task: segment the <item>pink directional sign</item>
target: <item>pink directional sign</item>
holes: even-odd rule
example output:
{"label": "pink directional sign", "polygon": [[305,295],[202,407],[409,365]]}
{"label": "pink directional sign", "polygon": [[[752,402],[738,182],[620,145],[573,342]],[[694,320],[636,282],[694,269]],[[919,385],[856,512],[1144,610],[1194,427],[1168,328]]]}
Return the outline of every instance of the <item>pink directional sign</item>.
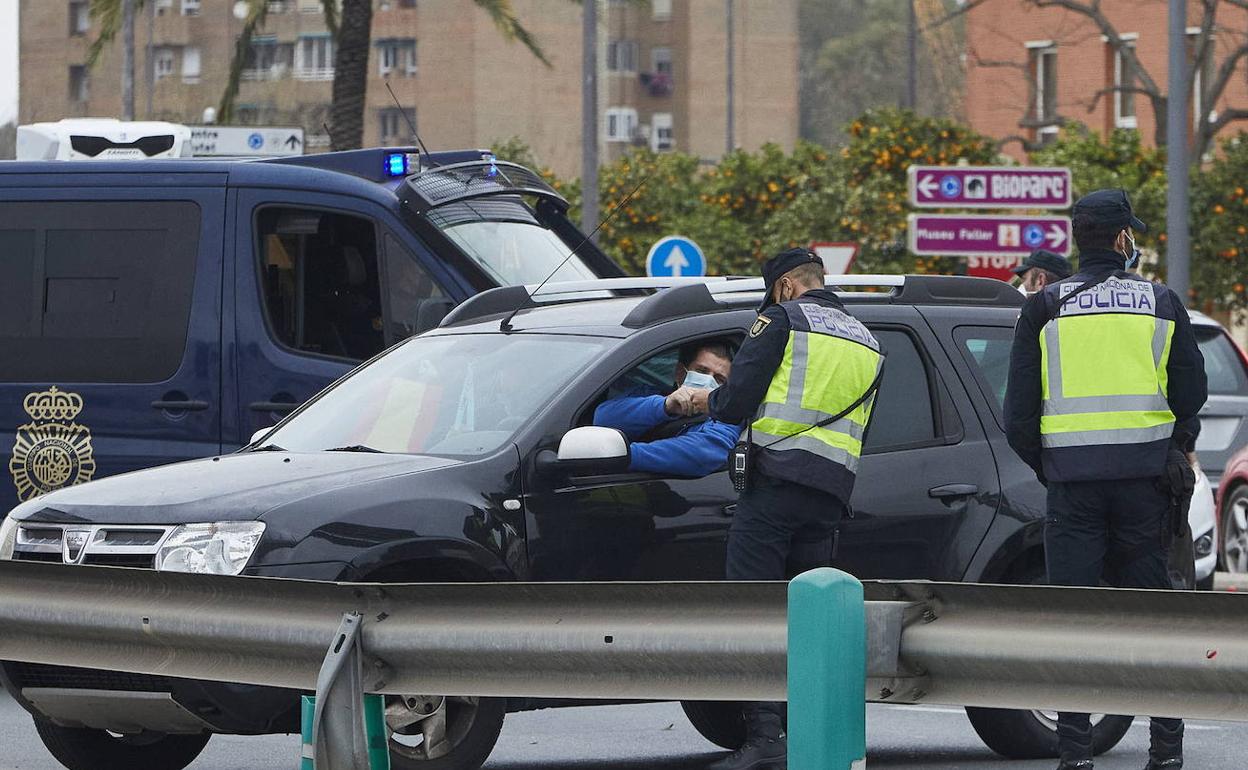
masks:
{"label": "pink directional sign", "polygon": [[958,256],[983,255],[1025,255],[1038,248],[1043,248],[1064,256],[1069,255],[1071,239],[1070,218],[1063,216],[1040,216],[911,214],[908,218],[909,249],[913,254]]}
{"label": "pink directional sign", "polygon": [[910,205],[922,208],[948,207],[953,208],[1027,208],[1064,209],[1071,205],[1070,170],[1065,168],[1011,167],[910,166],[908,170]]}

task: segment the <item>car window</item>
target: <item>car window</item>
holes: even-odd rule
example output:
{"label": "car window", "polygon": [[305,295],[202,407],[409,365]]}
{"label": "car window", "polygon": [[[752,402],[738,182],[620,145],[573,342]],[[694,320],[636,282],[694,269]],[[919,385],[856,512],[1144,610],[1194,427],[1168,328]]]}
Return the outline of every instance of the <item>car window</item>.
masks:
{"label": "car window", "polygon": [[963,357],[971,367],[979,388],[989,402],[998,423],[1003,425],[1003,406],[1007,386],[1011,351],[1014,333],[1011,327],[963,326],[956,329],[954,333]]}
{"label": "car window", "polygon": [[[350,375],[265,438],[265,442],[291,451],[310,452],[345,447],[366,447],[389,453],[478,456],[497,450],[549,403],[610,341],[596,338],[546,335],[465,334],[413,338]],[[533,376],[533,361],[541,361],[541,376]]]}
{"label": "car window", "polygon": [[271,329],[280,343],[299,351],[357,360],[368,359],[384,348],[376,233],[374,225],[369,219],[318,210],[283,207],[266,207],[258,214],[259,256],[266,306]]}
{"label": "car window", "polygon": [[77,202],[6,203],[0,210],[0,360],[4,360],[4,378],[9,381],[158,382],[170,378],[180,367],[185,348],[198,253],[200,216],[198,204],[188,201]]}
{"label": "car window", "polygon": [[1204,358],[1209,393],[1221,395],[1248,395],[1248,374],[1245,370],[1245,364],[1231,339],[1220,328],[1200,325],[1194,325],[1194,330],[1200,350]]}
{"label": "car window", "polygon": [[908,333],[898,330],[872,329],[886,357],[883,376],[864,445],[864,452],[880,452],[933,442],[938,437],[929,372],[915,341]]}

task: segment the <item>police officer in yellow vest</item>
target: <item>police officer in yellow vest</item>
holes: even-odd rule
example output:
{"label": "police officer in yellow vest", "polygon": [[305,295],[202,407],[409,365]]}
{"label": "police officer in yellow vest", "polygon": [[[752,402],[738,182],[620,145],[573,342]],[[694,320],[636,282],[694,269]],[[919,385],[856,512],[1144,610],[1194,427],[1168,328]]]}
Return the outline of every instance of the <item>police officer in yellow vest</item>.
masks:
{"label": "police officer in yellow vest", "polygon": [[[831,563],[837,526],[847,509],[883,360],[877,340],[824,285],[824,264],[807,249],[791,249],[771,258],[763,268],[766,292],[759,315],[737,353],[727,383],[700,398],[709,403],[709,414],[717,421],[748,426],[742,440],[748,442],[747,478],[728,536],[726,573],[729,580],[780,580]],[[745,706],[747,741],[741,749],[713,766],[717,770],[748,770],[785,767],[786,750],[779,703],[752,703]]]}
{"label": "police officer in yellow vest", "polygon": [[[1207,396],[1204,366],[1183,302],[1171,289],[1128,271],[1139,261],[1133,234],[1147,229],[1134,214],[1124,190],[1099,190],[1077,200],[1072,212],[1074,238],[1080,253],[1080,272],[1047,287],[1027,300],[1016,327],[1005,407],[1009,443],[1047,486],[1048,513],[1044,538],[1049,583],[1057,585],[1096,586],[1103,580],[1117,587],[1172,588],[1166,561],[1172,537],[1186,525],[1184,494],[1189,500],[1195,477],[1188,458],[1200,429],[1197,415]],[[1090,770],[1093,766],[1093,734],[1088,714],[1059,713],[1060,770]],[[1177,719],[1153,718],[1148,770],[1177,770],[1182,767],[1183,722]]]}

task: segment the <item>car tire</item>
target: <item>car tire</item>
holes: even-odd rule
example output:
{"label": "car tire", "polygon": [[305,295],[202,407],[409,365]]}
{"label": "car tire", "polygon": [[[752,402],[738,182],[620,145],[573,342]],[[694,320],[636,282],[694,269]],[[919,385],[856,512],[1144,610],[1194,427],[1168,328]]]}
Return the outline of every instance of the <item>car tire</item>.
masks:
{"label": "car tire", "polygon": [[[1058,740],[1055,723],[1050,716],[1034,711],[966,707],[966,712],[975,731],[987,746],[999,755],[1011,759],[1050,759],[1058,757]],[[1093,754],[1098,756],[1110,750],[1122,740],[1134,720],[1134,716],[1116,715],[1104,715],[1093,727]]]}
{"label": "car tire", "polygon": [[457,714],[453,712],[448,714],[447,734],[452,746],[448,754],[432,759],[428,759],[406,749],[395,737],[391,736],[390,762],[392,770],[478,770],[487,760],[497,742],[507,711],[507,698],[480,698],[475,700],[475,707],[471,713],[462,710]]}
{"label": "car tire", "polygon": [[1248,485],[1240,484],[1227,494],[1220,516],[1220,523],[1219,561],[1228,572],[1241,574],[1248,573]]}
{"label": "car tire", "polygon": [[[705,738],[712,743],[725,749],[734,751],[744,744],[746,737],[746,730],[742,712],[742,702],[694,701],[682,701],[681,706],[693,727]],[[787,707],[782,707],[782,717],[787,728]]]}
{"label": "car tire", "polygon": [[38,734],[48,751],[68,770],[132,770],[137,767],[146,770],[181,770],[195,760],[207,744],[212,734],[167,734],[150,736],[117,736],[105,730],[63,727],[44,719],[35,718],[35,726]]}

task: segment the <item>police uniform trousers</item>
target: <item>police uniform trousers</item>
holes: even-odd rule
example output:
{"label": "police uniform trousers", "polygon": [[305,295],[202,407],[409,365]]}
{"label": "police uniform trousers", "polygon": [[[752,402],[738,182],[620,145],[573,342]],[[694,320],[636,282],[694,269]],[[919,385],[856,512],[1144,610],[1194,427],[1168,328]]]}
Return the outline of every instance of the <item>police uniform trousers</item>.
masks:
{"label": "police uniform trousers", "polygon": [[[741,494],[728,535],[726,566],[726,579],[737,581],[760,580],[784,580],[806,571],[831,565],[835,543],[837,527],[845,512],[845,506],[837,497],[813,488],[755,473],[746,492]],[[782,732],[782,703],[754,702],[742,704],[750,737],[778,737]]]}
{"label": "police uniform trousers", "polygon": [[[1067,482],[1049,481],[1047,492],[1048,514],[1045,527],[1045,552],[1049,584],[1063,586],[1099,586],[1103,582],[1118,588],[1173,589],[1168,563],[1171,540],[1169,495],[1159,489],[1155,477],[1101,481]],[[1092,730],[1088,714],[1058,713],[1059,748],[1062,758],[1069,761],[1092,758]],[[1153,718],[1151,722],[1152,755],[1163,759],[1182,755],[1183,722],[1179,719]]]}

